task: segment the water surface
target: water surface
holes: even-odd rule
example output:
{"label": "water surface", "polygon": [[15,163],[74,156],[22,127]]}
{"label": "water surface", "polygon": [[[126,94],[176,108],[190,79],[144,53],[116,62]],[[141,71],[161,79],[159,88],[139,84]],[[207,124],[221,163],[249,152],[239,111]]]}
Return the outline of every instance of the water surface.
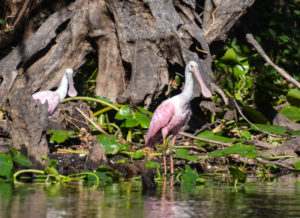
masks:
{"label": "water surface", "polygon": [[300,217],[300,182],[296,181],[292,182],[260,183],[247,183],[242,188],[236,189],[224,184],[208,183],[200,187],[190,190],[178,187],[167,187],[163,192],[163,187],[159,186],[153,194],[143,195],[141,185],[134,183],[123,183],[102,187],[94,187],[77,184],[66,185],[54,184],[49,185],[41,184],[23,184],[25,183],[14,184],[0,183],[0,217],[20,217],[24,218],[53,217],[103,217],[108,218],[115,217],[119,218],[124,217],[147,217],[151,218],[162,217],[176,217],[180,218],[189,217]]}

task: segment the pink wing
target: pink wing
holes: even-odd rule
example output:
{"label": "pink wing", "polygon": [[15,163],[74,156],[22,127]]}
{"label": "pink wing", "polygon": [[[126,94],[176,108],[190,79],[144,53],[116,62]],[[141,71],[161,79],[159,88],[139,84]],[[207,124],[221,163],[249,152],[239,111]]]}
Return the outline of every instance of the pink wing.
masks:
{"label": "pink wing", "polygon": [[42,104],[46,103],[46,100],[48,103],[48,116],[52,116],[56,110],[57,107],[60,102],[60,99],[58,93],[52,91],[46,90],[48,91],[41,91],[33,94],[32,96],[34,100],[39,100],[41,103]]}
{"label": "pink wing", "polygon": [[159,106],[155,111],[151,120],[150,124],[146,137],[145,141],[146,146],[150,146],[154,144],[157,140],[161,139],[162,136],[161,131],[162,128],[166,127],[172,118],[173,115],[175,111],[175,109],[174,105],[170,102]]}

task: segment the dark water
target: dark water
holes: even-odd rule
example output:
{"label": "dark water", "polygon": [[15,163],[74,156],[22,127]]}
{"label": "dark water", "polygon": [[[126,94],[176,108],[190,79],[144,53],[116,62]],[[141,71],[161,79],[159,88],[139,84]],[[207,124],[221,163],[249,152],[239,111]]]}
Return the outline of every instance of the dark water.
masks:
{"label": "dark water", "polygon": [[168,186],[164,192],[161,185],[152,196],[143,196],[140,184],[128,183],[117,184],[105,187],[90,187],[78,184],[65,185],[53,184],[49,185],[41,184],[12,184],[0,183],[0,218],[11,217],[29,218],[47,217],[51,218],[64,217],[103,217],[108,218],[115,217],[119,218],[124,217],[147,217],[151,218],[162,217],[176,217],[180,218],[191,217],[292,217],[300,217],[300,182],[295,181],[291,182],[261,183],[249,183],[236,190],[229,186],[210,183],[192,190],[188,190],[178,187],[171,189]]}

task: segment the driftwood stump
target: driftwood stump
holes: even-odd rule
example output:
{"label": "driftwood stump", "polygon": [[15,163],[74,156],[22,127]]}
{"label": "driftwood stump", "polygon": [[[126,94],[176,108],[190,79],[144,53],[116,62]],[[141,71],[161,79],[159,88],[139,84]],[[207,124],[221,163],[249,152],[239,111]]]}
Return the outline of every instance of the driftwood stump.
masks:
{"label": "driftwood stump", "polygon": [[[11,28],[9,34],[4,28],[0,30],[0,35],[8,41],[0,40],[0,47],[10,51],[0,61],[0,105],[8,111],[10,135],[13,140],[13,146],[19,149],[24,148],[31,158],[32,152],[40,149],[33,158],[36,162],[41,164],[37,155],[47,154],[47,143],[45,137],[45,127],[47,123],[47,118],[45,106],[38,105],[31,100],[31,94],[39,90],[53,88],[57,86],[66,68],[70,67],[77,71],[84,65],[88,54],[93,53],[98,56],[98,71],[96,95],[107,97],[116,102],[138,104],[149,103],[156,96],[162,95],[164,87],[168,85],[169,73],[175,70],[182,74],[186,62],[193,60],[199,63],[200,70],[210,89],[215,90],[225,98],[223,93],[217,86],[211,68],[212,59],[209,48],[209,44],[216,40],[225,40],[228,32],[243,13],[253,4],[254,0],[214,1],[215,10],[211,19],[203,23],[200,17],[202,5],[194,0],[167,0],[163,1],[159,0],[76,0],[68,5],[68,1],[61,1],[59,5],[51,6],[51,11],[43,0],[27,1],[22,4],[14,4],[9,1],[5,1],[1,4],[14,9],[12,19],[6,28]],[[37,9],[41,6],[41,14],[44,10],[42,22],[39,28],[33,28],[29,31],[24,30],[24,39],[18,42],[8,39],[16,35],[17,31],[22,30],[21,26],[32,27],[32,20],[37,20],[39,14],[33,13],[32,19],[29,12]],[[196,97],[200,87],[196,87]],[[20,139],[16,136],[19,129]],[[12,50],[10,45],[16,45]]]}

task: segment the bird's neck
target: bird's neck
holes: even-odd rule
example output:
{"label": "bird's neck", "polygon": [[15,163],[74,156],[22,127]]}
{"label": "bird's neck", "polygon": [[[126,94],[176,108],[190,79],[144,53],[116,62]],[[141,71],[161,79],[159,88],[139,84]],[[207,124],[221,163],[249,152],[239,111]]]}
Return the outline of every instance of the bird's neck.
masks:
{"label": "bird's neck", "polygon": [[68,88],[68,82],[67,75],[65,72],[64,75],[59,86],[55,92],[57,92],[59,94],[61,102],[65,97],[66,97]]}
{"label": "bird's neck", "polygon": [[191,75],[190,73],[185,75],[185,83],[184,88],[181,94],[180,94],[184,100],[185,101],[188,103],[190,102],[193,96],[193,82],[192,73]]}

